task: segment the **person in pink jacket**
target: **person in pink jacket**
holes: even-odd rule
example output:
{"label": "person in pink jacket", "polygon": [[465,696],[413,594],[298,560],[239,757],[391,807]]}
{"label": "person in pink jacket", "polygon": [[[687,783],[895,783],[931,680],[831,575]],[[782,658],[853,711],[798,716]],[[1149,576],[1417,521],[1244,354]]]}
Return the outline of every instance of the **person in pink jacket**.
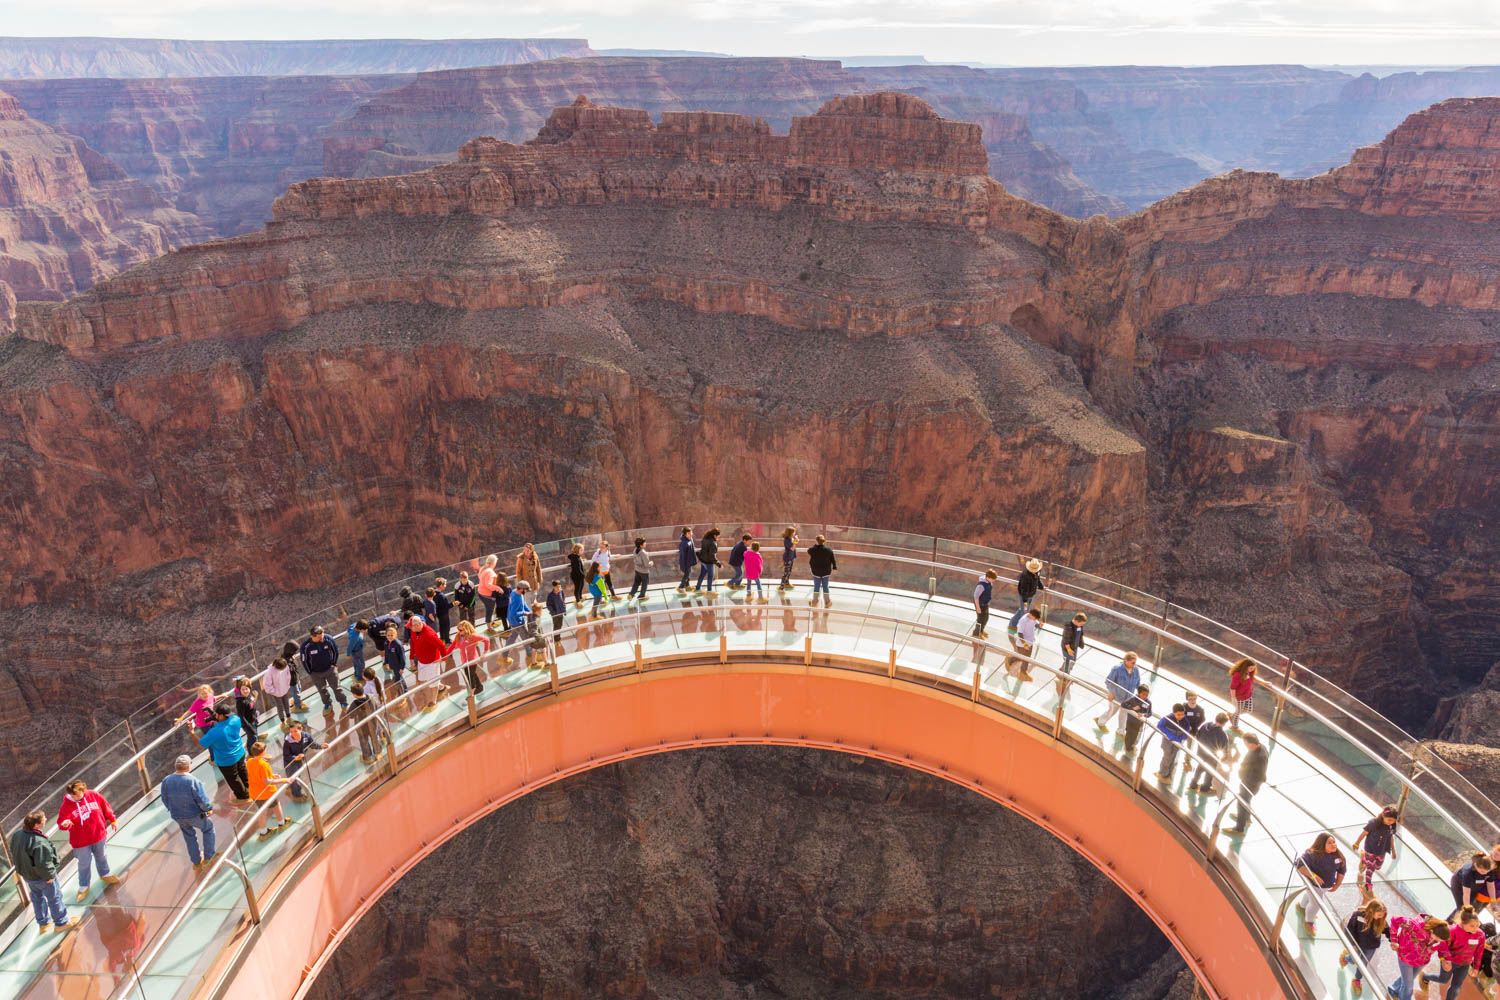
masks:
{"label": "person in pink jacket", "polygon": [[109,885],[119,884],[120,879],[111,874],[105,850],[106,826],[116,829],[116,817],[106,799],[97,792],[89,790],[82,780],[74,780],[67,785],[58,816],[58,827],[69,832],[69,842],[78,861],[79,888],[77,898],[80,903],[86,898],[91,879],[91,866],[96,865],[102,881]]}
{"label": "person in pink jacket", "polygon": [[761,581],[764,565],[758,541],[752,541],[749,548],[744,554],[742,568],[745,580],[746,603],[750,600],[750,589],[753,585],[757,595],[758,603],[767,603]]}
{"label": "person in pink jacket", "polygon": [[1399,915],[1391,920],[1391,941],[1397,955],[1400,981],[1389,985],[1390,992],[1401,1000],[1412,1000],[1416,976],[1427,965],[1435,951],[1447,942],[1450,935],[1449,925],[1444,921],[1426,914],[1420,914],[1416,919]]}

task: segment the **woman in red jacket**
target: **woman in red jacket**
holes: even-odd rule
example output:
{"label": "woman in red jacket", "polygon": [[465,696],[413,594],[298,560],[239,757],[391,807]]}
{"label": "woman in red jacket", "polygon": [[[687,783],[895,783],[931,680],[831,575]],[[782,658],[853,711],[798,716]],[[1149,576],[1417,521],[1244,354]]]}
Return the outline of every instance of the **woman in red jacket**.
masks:
{"label": "woman in red jacket", "polygon": [[79,889],[76,898],[80,903],[86,898],[91,879],[91,865],[96,864],[101,880],[109,885],[119,884],[119,878],[111,874],[105,851],[106,825],[116,829],[116,817],[106,799],[97,792],[88,790],[84,781],[76,780],[67,784],[58,817],[58,826],[69,833],[70,845],[78,862]]}

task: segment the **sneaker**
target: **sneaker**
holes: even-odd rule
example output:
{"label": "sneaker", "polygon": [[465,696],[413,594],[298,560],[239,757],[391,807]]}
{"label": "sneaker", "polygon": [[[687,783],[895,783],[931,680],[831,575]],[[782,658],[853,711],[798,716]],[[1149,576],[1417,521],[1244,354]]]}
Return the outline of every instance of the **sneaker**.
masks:
{"label": "sneaker", "polygon": [[258,839],[263,840],[268,839],[280,830],[280,825],[276,827],[268,827],[259,832]]}
{"label": "sneaker", "polygon": [[375,758],[370,756],[361,755],[359,759],[361,764],[370,764],[374,762]]}
{"label": "sneaker", "polygon": [[121,882],[120,878],[111,874],[106,874],[101,876],[102,881],[111,886],[117,885]]}
{"label": "sneaker", "polygon": [[679,593],[687,593],[687,588],[683,586],[679,586],[675,589]]}
{"label": "sneaker", "polygon": [[1363,983],[1359,980],[1354,980],[1351,985],[1351,993],[1355,996],[1361,996],[1363,992]]}
{"label": "sneaker", "polygon": [[205,863],[204,861],[193,862],[191,866],[195,873],[201,873]]}
{"label": "sneaker", "polygon": [[82,903],[88,897],[88,891],[85,887],[84,889],[79,889],[76,895],[76,902]]}
{"label": "sneaker", "polygon": [[1350,953],[1346,950],[1342,950],[1339,959],[1339,964],[1341,968],[1347,966],[1351,960]]}
{"label": "sneaker", "polygon": [[52,924],[49,922],[37,925],[39,933],[49,933],[52,929]]}
{"label": "sneaker", "polygon": [[788,590],[792,590],[796,589],[796,584],[787,583],[783,589]]}
{"label": "sneaker", "polygon": [[79,925],[82,917],[75,915],[70,917],[63,923],[56,924],[55,933],[66,933]]}
{"label": "sneaker", "polygon": [[762,596],[756,600],[758,604],[765,604],[769,603],[768,598]]}
{"label": "sneaker", "polygon": [[1316,927],[1313,921],[1305,920],[1303,924],[1304,929],[1309,937],[1316,937]]}
{"label": "sneaker", "polygon": [[1247,828],[1242,826],[1227,827],[1221,831],[1223,834],[1231,836],[1244,836],[1247,832]]}
{"label": "sneaker", "polygon": [[212,864],[216,860],[225,852],[221,848],[202,862],[202,869],[207,870]]}
{"label": "sneaker", "polygon": [[1106,722],[1098,718],[1093,720],[1096,728],[1102,731],[1107,730],[1107,726]]}
{"label": "sneaker", "polygon": [[826,595],[825,594],[824,603],[824,608],[831,608],[831,597]]}

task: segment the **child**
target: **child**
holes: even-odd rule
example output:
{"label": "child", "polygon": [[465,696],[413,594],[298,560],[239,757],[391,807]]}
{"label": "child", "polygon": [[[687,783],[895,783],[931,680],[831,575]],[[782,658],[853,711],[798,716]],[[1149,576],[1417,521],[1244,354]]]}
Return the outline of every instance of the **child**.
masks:
{"label": "child", "polygon": [[[373,667],[366,666],[360,674],[363,690],[373,706],[383,705],[385,701],[384,694],[376,672]],[[377,738],[383,742],[389,739],[389,730],[382,718],[376,717],[375,722]]]}
{"label": "child", "polygon": [[755,588],[758,603],[765,604],[767,600],[764,595],[761,579],[764,564],[758,541],[750,541],[748,550],[744,553],[743,566],[747,604],[749,600],[749,593],[751,588]]}
{"label": "child", "polygon": [[408,689],[405,673],[407,661],[405,648],[398,636],[398,627],[392,623],[386,629],[386,648],[383,655],[383,660],[388,676],[388,680],[396,685],[400,693],[406,693]]}
{"label": "child", "polygon": [[1294,906],[1301,916],[1306,932],[1310,937],[1316,935],[1315,918],[1326,898],[1330,897],[1341,885],[1347,872],[1346,863],[1333,834],[1321,831],[1315,838],[1310,848],[1301,854],[1295,862],[1295,867],[1313,886],[1304,903],[1299,901]]}
{"label": "child", "polygon": [[796,551],[799,537],[795,526],[789,526],[783,530],[783,572],[779,588],[782,591],[796,589],[790,581],[791,574],[796,557]]}
{"label": "child", "polygon": [[[482,690],[483,684],[479,672],[479,664],[489,647],[489,640],[477,634],[472,623],[460,621],[454,648],[459,663],[464,666],[470,689],[476,695]],[[554,580],[555,589],[561,597],[560,588]]]}
{"label": "child", "polygon": [[1229,744],[1226,728],[1229,718],[1227,713],[1219,712],[1212,722],[1205,722],[1196,733],[1198,744],[1198,765],[1188,784],[1190,790],[1198,790],[1205,795],[1214,792],[1214,769],[1222,762],[1227,763],[1226,756]]}
{"label": "child", "polygon": [[[1387,907],[1377,900],[1371,899],[1352,913],[1345,926],[1350,937],[1359,949],[1367,965],[1372,961],[1380,945],[1382,936],[1389,943],[1390,932]],[[1350,991],[1356,996],[1362,995],[1362,968],[1356,964]],[[1348,951],[1344,950],[1339,958],[1341,968],[1353,961]]]}
{"label": "child", "polygon": [[201,685],[196,689],[195,696],[186,713],[175,721],[179,724],[190,720],[195,731],[195,735],[202,735],[213,725],[212,710],[217,698],[209,685]]}
{"label": "child", "polygon": [[255,694],[248,677],[241,676],[236,679],[234,693],[236,712],[242,722],[242,731],[247,747],[256,742],[258,725],[258,707]]}
{"label": "child", "polygon": [[1392,984],[1391,989],[1401,991],[1393,994],[1405,1000],[1411,1000],[1417,975],[1428,963],[1439,945],[1447,941],[1450,933],[1449,925],[1444,921],[1424,913],[1415,918],[1396,916],[1390,920],[1391,941],[1398,958],[1398,968],[1401,979],[1400,984]]}
{"label": "child", "polygon": [[453,603],[459,607],[461,621],[474,622],[475,616],[474,612],[477,592],[469,577],[468,571],[461,571],[454,592]]}
{"label": "child", "polygon": [[745,554],[748,550],[751,539],[750,534],[742,534],[741,539],[732,547],[729,557],[729,565],[735,571],[726,586],[731,592],[741,587],[744,576],[743,566]]}
{"label": "child", "polygon": [[[257,740],[250,748],[246,766],[249,776],[250,797],[253,802],[261,802],[271,799],[275,794],[275,786],[287,783],[288,779],[275,776],[270,763],[264,756],[266,744]],[[267,825],[259,835],[262,840],[278,832],[291,822],[284,814],[281,802],[276,800],[267,815]],[[269,821],[273,814],[277,821],[273,827]]]}
{"label": "child", "polygon": [[697,563],[697,555],[693,544],[691,528],[683,527],[680,531],[678,546],[678,568],[682,576],[676,592],[686,594],[693,570]]}
{"label": "child", "polygon": [[1230,676],[1230,690],[1235,702],[1235,708],[1231,718],[1230,731],[1234,733],[1240,732],[1238,724],[1241,714],[1250,714],[1253,708],[1254,679],[1257,669],[1253,660],[1247,657],[1239,660],[1232,666]]}
{"label": "child", "polygon": [[356,681],[349,686],[350,694],[354,696],[353,701],[346,707],[343,717],[343,721],[354,726],[360,749],[360,763],[367,764],[374,762],[376,751],[376,743],[371,731],[370,720],[373,713],[373,704],[365,694],[361,684]]}
{"label": "child", "polygon": [[1156,776],[1159,781],[1169,781],[1179,752],[1188,738],[1188,733],[1185,720],[1186,706],[1180,702],[1172,706],[1171,714],[1158,721],[1157,728],[1164,738],[1162,758],[1161,764]]}
{"label": "child", "polygon": [[1442,1000],[1456,1000],[1467,977],[1480,966],[1486,942],[1476,910],[1467,906],[1461,908],[1449,930],[1448,940],[1439,945],[1437,950],[1442,961],[1442,970],[1435,976],[1419,975],[1418,984],[1425,994],[1429,983],[1448,983]]}
{"label": "child", "polygon": [[998,578],[997,570],[987,568],[978,579],[973,594],[973,598],[976,615],[976,621],[970,635],[983,640],[989,638],[986,628],[989,617],[989,610],[993,597],[994,585]]}
{"label": "child", "polygon": [[1136,694],[1126,699],[1119,707],[1125,722],[1124,738],[1125,756],[1130,757],[1134,755],[1137,742],[1145,720],[1151,717],[1152,709],[1149,697],[1149,687],[1141,683],[1136,689]]}
{"label": "child", "polygon": [[566,598],[563,591],[561,579],[554,579],[551,583],[551,590],[546,599],[546,607],[551,616],[552,628],[554,632],[560,631],[563,626],[563,622],[566,610]]}
{"label": "child", "polygon": [[289,696],[291,679],[290,666],[286,660],[278,657],[266,670],[260,679],[261,689],[272,699],[282,730],[288,729],[292,716]]}
{"label": "child", "polygon": [[635,599],[638,590],[640,602],[646,601],[652,562],[649,554],[645,548],[646,540],[642,537],[635,537],[634,542],[634,550],[632,556],[632,564],[634,576],[628,599]]}
{"label": "child", "polygon": [[605,580],[597,562],[591,562],[586,573],[586,578],[588,590],[593,597],[593,603],[590,609],[591,618],[600,618],[599,609],[607,596]]}
{"label": "child", "polygon": [[[283,766],[290,783],[289,794],[294,801],[303,801],[306,797],[302,784],[290,777],[301,769],[308,754],[314,750],[325,748],[326,744],[319,743],[304,728],[300,720],[293,720],[283,743],[282,752]],[[372,668],[366,668],[366,672],[373,673]]]}
{"label": "child", "polygon": [[1359,881],[1361,893],[1365,900],[1373,899],[1373,876],[1383,865],[1386,858],[1393,850],[1395,830],[1398,822],[1398,811],[1395,806],[1387,805],[1367,823],[1352,845],[1354,850],[1361,851]]}

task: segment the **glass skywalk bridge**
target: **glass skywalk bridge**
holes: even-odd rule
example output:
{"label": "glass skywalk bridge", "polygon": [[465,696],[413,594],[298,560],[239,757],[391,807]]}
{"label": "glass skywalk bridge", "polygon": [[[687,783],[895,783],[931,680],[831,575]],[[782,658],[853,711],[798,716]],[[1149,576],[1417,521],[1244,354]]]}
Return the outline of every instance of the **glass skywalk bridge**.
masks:
{"label": "glass skywalk bridge", "polygon": [[[377,714],[389,737],[374,762],[362,764],[354,732],[320,714],[313,694],[305,718],[327,749],[312,757],[300,776],[312,794],[301,804],[279,794],[294,824],[270,839],[258,838],[268,804],[236,805],[186,728],[174,724],[199,682],[223,691],[237,674],[258,674],[288,638],[300,640],[315,623],[337,638],[351,620],[394,608],[399,587],[478,570],[477,559],[382,588],[261,638],[154,701],[95,744],[3,822],[7,836],[31,807],[55,812],[63,782],[79,776],[109,797],[121,819],[108,850],[120,887],[93,886],[80,928],[66,935],[36,933],[20,882],[8,874],[0,891],[0,998],[170,998],[225,995],[262,918],[283,899],[298,864],[373,794],[422,765],[428,753],[463,734],[593,685],[720,664],[726,669],[763,662],[872,675],[1004,715],[1100,766],[1151,809],[1163,810],[1223,880],[1270,947],[1291,996],[1347,997],[1352,969],[1339,969],[1343,919],[1358,900],[1353,871],[1309,937],[1290,908],[1306,889],[1291,862],[1321,830],[1334,832],[1345,849],[1381,804],[1398,803],[1405,814],[1397,851],[1376,878],[1376,894],[1396,912],[1449,913],[1448,870],[1455,858],[1497,842],[1494,806],[1448,766],[1412,748],[1412,738],[1312,671],[1226,628],[1137,591],[1059,566],[1047,566],[1046,621],[1028,680],[1019,676],[1004,634],[1017,555],[942,539],[834,526],[805,526],[804,544],[820,529],[838,554],[832,609],[810,608],[805,556],[798,557],[795,591],[777,593],[771,572],[765,605],[719,587],[716,598],[676,594],[675,526],[606,535],[622,567],[638,534],[656,559],[647,603],[608,602],[599,621],[580,620],[576,611],[538,647],[514,643],[485,657],[477,693],[463,667],[449,666],[436,710],[418,711],[411,695],[393,698]],[[1271,748],[1269,783],[1252,801],[1252,823],[1243,838],[1226,835],[1236,780],[1220,773],[1212,796],[1189,792],[1180,766],[1165,784],[1154,780],[1162,748],[1148,728],[1140,754],[1128,758],[1113,732],[1096,729],[1104,676],[1127,649],[1136,651],[1158,712],[1195,689],[1209,714],[1228,709],[1227,665],[1247,654],[1261,666],[1254,717],[1241,720]],[[176,828],[156,801],[156,786],[184,751],[195,756],[195,772],[216,793],[215,814],[222,856],[201,876],[190,869]],[[1088,613],[1088,647],[1059,696],[1059,626],[1080,609]],[[1001,571],[988,642],[971,638],[973,581],[988,566]],[[762,541],[768,572],[779,567],[779,522],[721,527],[727,540],[747,531]],[[547,580],[559,575],[571,539],[538,545]],[[1393,972],[1393,958],[1383,951],[1366,974],[1366,990],[1378,997]],[[276,723],[261,722],[280,774]],[[62,875],[71,910],[74,865],[66,862]],[[514,565],[514,551],[500,554],[502,572]],[[581,538],[589,555],[600,536]],[[66,835],[53,837],[66,858]]]}

